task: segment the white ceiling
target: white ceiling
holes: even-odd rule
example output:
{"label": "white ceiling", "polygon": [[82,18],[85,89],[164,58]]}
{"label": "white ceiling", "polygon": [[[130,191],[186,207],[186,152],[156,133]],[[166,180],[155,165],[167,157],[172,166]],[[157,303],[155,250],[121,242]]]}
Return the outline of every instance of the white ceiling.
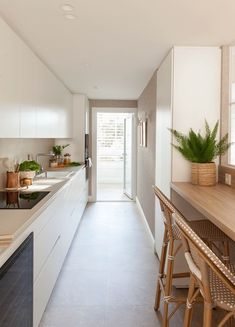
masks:
{"label": "white ceiling", "polygon": [[[3,17],[23,38],[72,92],[86,93],[90,98],[111,99],[137,99],[160,62],[172,45],[211,45],[232,44],[235,39],[235,0],[229,0],[91,0],[0,0],[0,11]],[[61,6],[64,2],[74,6],[77,19],[73,20],[68,20],[63,17]]]}

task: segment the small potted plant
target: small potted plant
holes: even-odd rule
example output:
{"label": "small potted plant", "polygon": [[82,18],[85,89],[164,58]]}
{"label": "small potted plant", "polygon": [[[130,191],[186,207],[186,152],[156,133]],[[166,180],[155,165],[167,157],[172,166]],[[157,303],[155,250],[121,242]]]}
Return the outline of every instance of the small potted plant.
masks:
{"label": "small potted plant", "polygon": [[65,145],[55,145],[52,147],[52,151],[54,154],[56,158],[56,160],[58,164],[59,165],[63,164],[63,160],[62,153],[64,149],[70,145],[71,144],[67,144]]}
{"label": "small potted plant", "polygon": [[64,156],[64,163],[65,165],[69,165],[71,161],[71,154],[69,153],[65,153]]}
{"label": "small potted plant", "polygon": [[28,180],[31,182],[28,184],[32,184],[32,179],[35,177],[36,173],[36,172],[40,171],[40,166],[36,161],[32,160],[25,160],[27,161],[23,161],[19,166],[20,176],[20,180]]}
{"label": "small potted plant", "polygon": [[218,130],[218,126],[219,122],[217,122],[212,130],[210,128],[206,120],[205,123],[205,132],[203,136],[200,132],[195,133],[191,128],[187,136],[173,129],[170,130],[178,144],[172,144],[184,157],[187,160],[191,162],[191,170],[192,184],[197,184],[203,186],[210,186],[216,184],[216,166],[213,160],[218,156],[225,154],[231,144],[228,141],[228,133],[219,141],[216,140]]}

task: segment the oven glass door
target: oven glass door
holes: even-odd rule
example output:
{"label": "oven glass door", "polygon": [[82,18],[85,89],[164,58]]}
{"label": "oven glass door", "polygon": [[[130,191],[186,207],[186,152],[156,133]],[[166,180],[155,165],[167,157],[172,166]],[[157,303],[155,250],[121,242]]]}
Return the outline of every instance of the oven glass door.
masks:
{"label": "oven glass door", "polygon": [[33,327],[33,232],[28,237],[0,269],[0,327]]}

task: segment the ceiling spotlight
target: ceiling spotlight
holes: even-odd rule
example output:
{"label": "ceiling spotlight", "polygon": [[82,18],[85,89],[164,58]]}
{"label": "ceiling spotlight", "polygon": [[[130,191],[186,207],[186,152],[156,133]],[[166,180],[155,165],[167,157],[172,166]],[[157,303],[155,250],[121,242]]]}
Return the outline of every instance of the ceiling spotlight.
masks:
{"label": "ceiling spotlight", "polygon": [[74,14],[68,13],[69,14],[65,14],[64,17],[67,19],[72,20],[76,19],[76,16]]}
{"label": "ceiling spotlight", "polygon": [[66,12],[70,12],[73,11],[74,8],[72,8],[74,7],[68,4],[63,4],[61,7],[62,10]]}

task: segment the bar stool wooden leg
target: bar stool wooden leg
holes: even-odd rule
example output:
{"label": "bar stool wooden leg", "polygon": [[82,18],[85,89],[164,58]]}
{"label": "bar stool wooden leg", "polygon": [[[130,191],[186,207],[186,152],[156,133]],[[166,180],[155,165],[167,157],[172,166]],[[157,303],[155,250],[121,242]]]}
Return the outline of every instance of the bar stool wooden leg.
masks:
{"label": "bar stool wooden leg", "polygon": [[159,269],[159,274],[157,280],[157,286],[155,300],[155,304],[154,309],[157,311],[159,309],[161,296],[161,278],[162,278],[165,271],[165,266],[167,250],[168,240],[168,233],[166,228],[165,228],[163,240],[161,252],[161,255]]}
{"label": "bar stool wooden leg", "polygon": [[212,327],[212,312],[211,303],[204,302],[204,308],[203,323],[203,327]]}
{"label": "bar stool wooden leg", "polygon": [[231,312],[228,314],[222,319],[217,327],[223,327],[225,326],[234,327],[234,317],[235,313],[233,312]]}
{"label": "bar stool wooden leg", "polygon": [[189,327],[191,326],[192,312],[192,302],[195,289],[195,282],[194,278],[191,273],[189,283],[189,287],[188,294],[186,305],[184,320],[184,327]]}
{"label": "bar stool wooden leg", "polygon": [[163,321],[163,323],[162,327],[168,327],[169,325],[168,315],[169,307],[169,302],[171,298],[172,286],[172,280],[174,265],[174,241],[171,239],[170,238],[168,252],[168,258],[167,256],[168,261],[167,265],[166,278],[165,290],[164,299]]}

